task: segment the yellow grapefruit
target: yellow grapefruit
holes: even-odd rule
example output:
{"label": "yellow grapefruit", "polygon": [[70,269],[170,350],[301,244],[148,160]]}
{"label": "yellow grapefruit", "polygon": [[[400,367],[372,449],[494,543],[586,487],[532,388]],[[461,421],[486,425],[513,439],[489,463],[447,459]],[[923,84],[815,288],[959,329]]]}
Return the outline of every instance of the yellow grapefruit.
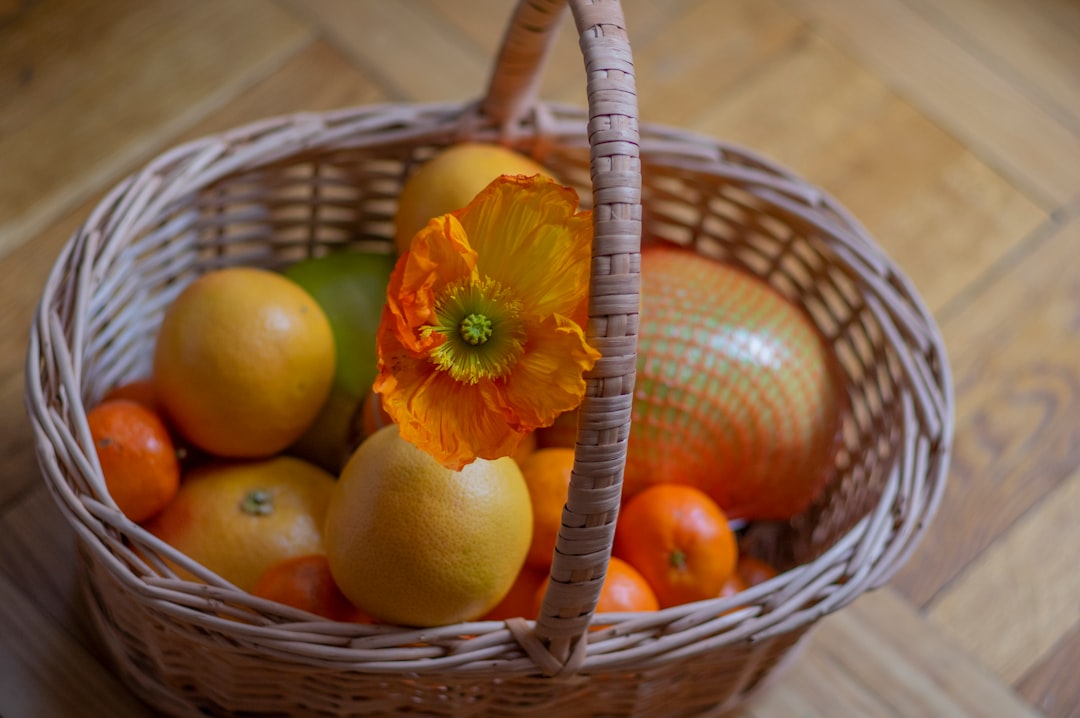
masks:
{"label": "yellow grapefruit", "polygon": [[434,626],[478,619],[494,608],[509,591],[523,565],[531,542],[532,516],[528,490],[516,462],[507,456],[493,461],[479,459],[457,472],[447,469],[422,450],[400,438],[396,424],[382,428],[361,444],[344,468],[332,496],[325,524],[326,552],[333,577],[347,598],[377,620],[401,625]]}

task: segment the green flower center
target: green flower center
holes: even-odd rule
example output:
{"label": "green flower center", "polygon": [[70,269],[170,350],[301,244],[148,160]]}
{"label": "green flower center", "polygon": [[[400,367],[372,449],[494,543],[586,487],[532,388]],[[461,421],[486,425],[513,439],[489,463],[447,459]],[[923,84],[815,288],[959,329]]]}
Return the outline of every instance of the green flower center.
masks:
{"label": "green flower center", "polygon": [[438,299],[435,310],[436,322],[425,331],[440,333],[446,340],[431,352],[431,359],[440,370],[449,372],[452,378],[463,383],[474,384],[483,379],[497,379],[509,374],[524,351],[525,334],[521,302],[515,298],[512,292],[492,279],[467,279],[450,285]]}
{"label": "green flower center", "polygon": [[459,331],[463,339],[471,345],[476,346],[484,343],[491,337],[492,331],[492,323],[486,316],[478,314],[470,314],[463,319],[459,326]]}

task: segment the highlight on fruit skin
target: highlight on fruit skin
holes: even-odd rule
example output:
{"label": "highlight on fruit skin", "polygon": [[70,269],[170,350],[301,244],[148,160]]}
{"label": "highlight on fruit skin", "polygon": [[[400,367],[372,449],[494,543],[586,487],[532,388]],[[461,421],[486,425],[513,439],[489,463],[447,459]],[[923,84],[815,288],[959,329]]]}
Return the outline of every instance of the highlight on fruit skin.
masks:
{"label": "highlight on fruit skin", "polygon": [[511,455],[526,435],[579,405],[586,389],[584,375],[601,355],[586,342],[584,328],[572,317],[579,317],[587,300],[592,232],[591,212],[578,212],[577,192],[547,179],[503,176],[495,180],[466,207],[431,221],[416,237],[392,274],[378,336],[379,372],[374,388],[404,438],[425,450],[450,469],[459,469],[478,458],[492,459]]}

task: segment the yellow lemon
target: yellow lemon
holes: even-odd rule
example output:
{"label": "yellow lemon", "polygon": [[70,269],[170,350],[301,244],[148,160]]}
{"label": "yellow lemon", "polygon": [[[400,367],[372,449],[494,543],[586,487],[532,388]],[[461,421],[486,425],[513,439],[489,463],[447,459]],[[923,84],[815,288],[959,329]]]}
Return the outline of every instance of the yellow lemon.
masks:
{"label": "yellow lemon", "polygon": [[334,580],[351,601],[379,621],[402,625],[436,626],[478,619],[495,607],[509,591],[523,565],[531,543],[532,515],[528,490],[516,462],[508,456],[494,461],[479,459],[457,472],[447,469],[423,451],[402,439],[395,424],[382,428],[362,443],[347,463],[335,487],[327,512],[325,531],[326,553]]}
{"label": "yellow lemon", "polygon": [[526,156],[502,146],[470,142],[451,146],[421,165],[406,181],[401,191],[395,221],[395,246],[399,254],[406,252],[413,237],[430,219],[462,208],[492,181],[503,174],[532,176],[538,174],[551,175],[544,167]]}

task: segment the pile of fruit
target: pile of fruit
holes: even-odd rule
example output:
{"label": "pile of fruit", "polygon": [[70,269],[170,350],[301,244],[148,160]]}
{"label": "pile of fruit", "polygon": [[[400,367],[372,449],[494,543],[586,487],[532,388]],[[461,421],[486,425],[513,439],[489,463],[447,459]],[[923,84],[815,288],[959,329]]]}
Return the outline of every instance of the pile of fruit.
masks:
{"label": "pile of fruit", "polygon": [[[573,467],[574,412],[529,435],[514,456],[476,461],[454,472],[402,438],[371,390],[376,371],[375,339],[395,257],[391,254],[341,252],[299,262],[279,272],[242,267],[211,271],[190,284],[167,309],[157,336],[152,376],[117,387],[88,413],[88,423],[109,493],[125,516],[243,591],[331,619],[419,626],[536,615],[542,601]],[[833,358],[808,317],[758,279],[681,248],[655,246],[642,250],[642,299],[637,380],[622,507],[598,612],[647,611],[735,593],[775,575],[774,568],[741,554],[730,521],[784,520],[806,508],[828,480],[842,407]],[[543,174],[543,167],[502,148],[461,144],[439,154],[411,176],[400,197],[395,248],[403,254],[413,233],[431,217],[460,208],[498,174]]]}

